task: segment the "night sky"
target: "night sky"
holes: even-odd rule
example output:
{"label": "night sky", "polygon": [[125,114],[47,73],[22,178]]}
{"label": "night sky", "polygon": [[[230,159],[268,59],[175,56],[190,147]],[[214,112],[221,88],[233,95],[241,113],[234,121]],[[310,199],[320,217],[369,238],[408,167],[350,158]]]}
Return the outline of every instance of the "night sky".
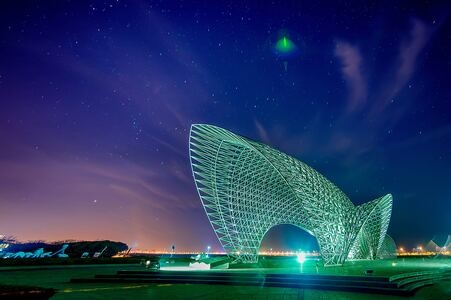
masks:
{"label": "night sky", "polygon": [[[189,126],[194,123],[214,124],[272,146],[309,164],[341,188],[356,205],[389,193],[393,193],[393,212],[388,232],[400,246],[411,247],[451,231],[451,4],[434,0],[415,5],[413,1],[342,2],[296,1],[273,3],[266,1],[244,4],[234,1],[219,3],[209,1],[192,3],[188,1],[0,1],[0,234],[12,235],[20,240],[107,239],[119,240],[142,249],[168,249],[174,243],[177,250],[199,250],[210,244],[215,251],[221,248],[204,212],[192,178],[188,154]],[[272,230],[263,245],[279,249],[305,247],[305,232],[288,225]],[[284,35],[297,48],[286,56],[276,50],[275,43]]]}

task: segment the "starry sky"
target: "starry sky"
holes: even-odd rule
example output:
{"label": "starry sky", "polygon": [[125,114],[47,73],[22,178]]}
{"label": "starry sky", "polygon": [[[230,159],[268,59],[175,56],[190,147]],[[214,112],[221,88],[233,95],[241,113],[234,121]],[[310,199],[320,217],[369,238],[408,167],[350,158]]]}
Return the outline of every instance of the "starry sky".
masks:
{"label": "starry sky", "polygon": [[[110,239],[123,241],[138,249],[168,249],[174,243],[179,251],[199,250],[208,244],[215,250],[221,249],[201,205],[191,174],[188,153],[189,128],[192,123],[214,124],[277,148],[309,164],[341,188],[356,205],[390,193],[394,196],[392,219],[388,232],[400,246],[411,247],[451,231],[451,5],[445,1],[359,1],[336,4],[331,1],[247,1],[245,5],[237,1],[1,1],[0,10],[0,234],[15,235],[19,240]],[[271,230],[262,245],[279,249],[302,247],[311,242],[304,232],[291,226],[280,226]],[[280,55],[273,48],[283,34],[297,47],[294,55]]]}

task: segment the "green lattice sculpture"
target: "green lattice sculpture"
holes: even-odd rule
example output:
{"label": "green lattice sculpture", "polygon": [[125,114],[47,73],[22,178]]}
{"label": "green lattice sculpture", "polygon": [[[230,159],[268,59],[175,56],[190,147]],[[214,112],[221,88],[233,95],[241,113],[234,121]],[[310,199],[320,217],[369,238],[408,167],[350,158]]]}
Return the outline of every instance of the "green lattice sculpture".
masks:
{"label": "green lattice sculpture", "polygon": [[244,263],[252,263],[258,261],[258,252],[262,240],[267,231],[278,224],[291,224],[299,227],[316,237],[325,265],[342,264],[347,259],[375,259],[384,240],[391,214],[392,198],[390,194],[356,207],[340,189],[312,168],[300,161],[264,144],[253,141],[216,126],[200,124],[196,124],[191,126],[190,137],[190,157],[193,174],[197,189],[206,213],[217,236],[227,254]]}
{"label": "green lattice sculpture", "polygon": [[386,233],[384,240],[378,253],[378,258],[383,259],[393,259],[397,258],[397,248],[395,243],[393,239],[387,234]]}

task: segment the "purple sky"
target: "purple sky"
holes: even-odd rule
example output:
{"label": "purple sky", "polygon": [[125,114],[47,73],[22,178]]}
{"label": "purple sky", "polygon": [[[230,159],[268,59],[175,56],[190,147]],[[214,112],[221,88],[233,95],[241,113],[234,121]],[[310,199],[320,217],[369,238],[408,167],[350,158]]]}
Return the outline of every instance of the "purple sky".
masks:
{"label": "purple sky", "polygon": [[[152,1],[60,2],[37,2],[20,3],[0,3],[0,234],[15,235],[19,240],[108,239],[124,241],[134,248],[167,249],[174,243],[181,250],[198,250],[209,244],[219,251],[220,247],[201,205],[190,171],[188,152],[189,127],[193,122],[214,124],[275,147],[311,165],[337,185],[358,205],[391,192],[395,198],[389,232],[400,245],[414,245],[451,232],[451,154],[451,37],[450,5],[445,2],[393,5],[392,1],[336,6],[325,3],[297,2],[274,5],[257,3],[216,5],[171,1],[161,4]],[[285,238],[303,233],[286,227],[274,232],[265,244],[284,249],[300,247],[303,242]],[[281,32],[287,33],[300,50],[296,57],[278,57],[271,48]]]}

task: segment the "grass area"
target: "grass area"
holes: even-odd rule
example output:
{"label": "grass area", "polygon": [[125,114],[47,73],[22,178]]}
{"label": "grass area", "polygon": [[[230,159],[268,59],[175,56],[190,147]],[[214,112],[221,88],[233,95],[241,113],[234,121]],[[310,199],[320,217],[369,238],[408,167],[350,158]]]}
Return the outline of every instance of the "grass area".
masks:
{"label": "grass area", "polygon": [[[15,267],[0,267],[0,283],[8,285],[25,285],[56,289],[57,293],[50,299],[177,299],[335,299],[405,299],[407,298],[332,291],[310,290],[284,288],[267,288],[255,287],[178,284],[109,284],[105,283],[83,284],[75,284],[68,282],[72,278],[81,278],[92,277],[96,274],[113,274],[120,270],[146,270],[142,265],[135,264],[106,264],[88,265],[46,266],[41,268]],[[318,267],[318,274],[351,275],[363,275],[364,270],[372,268],[375,276],[389,276],[405,272],[436,270],[440,268],[451,268],[451,258],[436,259],[432,258],[403,258],[395,260],[349,262],[343,266],[325,267]],[[255,272],[280,273],[300,273],[300,265],[292,258],[277,258],[271,257],[262,268],[241,268],[229,270],[232,272],[246,272],[251,270]],[[447,282],[442,282],[433,286],[423,288],[415,294],[414,299],[451,299],[451,284]],[[302,273],[316,273],[316,262],[308,260],[303,266]],[[175,260],[173,265],[183,265],[185,262]]]}
{"label": "grass area", "polygon": [[48,299],[52,297],[56,293],[55,289],[51,288],[45,288],[28,286],[12,285],[8,285],[0,284],[0,298],[5,299]]}
{"label": "grass area", "polygon": [[135,264],[140,262],[141,257],[123,257],[119,258],[89,258],[85,259],[79,258],[41,258],[37,259],[33,258],[11,259],[0,259],[0,267],[13,266],[26,266],[59,265],[75,265],[98,264]]}
{"label": "grass area", "polygon": [[451,268],[451,257],[431,258],[433,257],[409,257],[387,260],[365,261],[349,261],[341,266],[324,266],[317,264],[317,260],[306,260],[301,268],[295,257],[268,257],[260,260],[259,264],[249,265],[242,264],[232,267],[235,271],[246,270],[253,270],[257,269],[263,272],[276,273],[298,273],[313,274],[336,275],[350,275],[361,276],[365,275],[365,271],[370,269],[373,270],[372,276],[390,276],[402,273],[421,271],[435,270],[443,268]]}

